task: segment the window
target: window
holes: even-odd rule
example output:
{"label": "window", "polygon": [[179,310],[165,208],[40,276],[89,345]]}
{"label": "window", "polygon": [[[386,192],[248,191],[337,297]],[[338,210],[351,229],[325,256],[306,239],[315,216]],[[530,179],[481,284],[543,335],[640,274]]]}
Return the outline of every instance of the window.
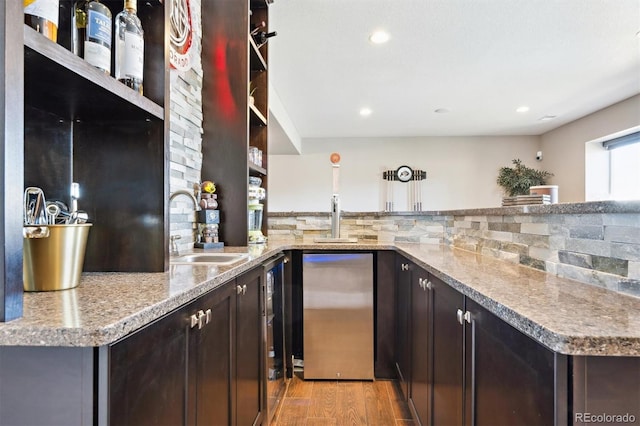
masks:
{"label": "window", "polygon": [[586,156],[585,197],[586,201],[607,200],[640,200],[640,130],[638,127],[593,141],[587,143],[585,148]]}
{"label": "window", "polygon": [[619,146],[609,150],[610,160],[610,190],[611,198],[617,200],[625,200],[640,199],[640,133],[634,143]]}

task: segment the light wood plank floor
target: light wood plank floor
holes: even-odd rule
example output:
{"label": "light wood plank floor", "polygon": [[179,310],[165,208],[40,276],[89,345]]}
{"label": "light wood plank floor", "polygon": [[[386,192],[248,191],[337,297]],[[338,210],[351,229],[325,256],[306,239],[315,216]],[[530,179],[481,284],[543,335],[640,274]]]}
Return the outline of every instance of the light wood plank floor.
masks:
{"label": "light wood plank floor", "polygon": [[377,425],[381,426],[414,425],[407,405],[402,398],[397,381],[389,380],[363,381],[305,381],[296,375],[290,382],[284,399],[274,419],[273,426],[287,426],[291,425],[310,426]]}

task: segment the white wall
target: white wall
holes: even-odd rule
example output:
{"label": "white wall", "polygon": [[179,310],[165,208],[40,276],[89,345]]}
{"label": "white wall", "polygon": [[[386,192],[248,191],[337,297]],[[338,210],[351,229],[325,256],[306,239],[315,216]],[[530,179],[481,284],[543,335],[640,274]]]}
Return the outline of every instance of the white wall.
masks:
{"label": "white wall", "polygon": [[640,95],[635,96],[560,127],[541,136],[541,148],[543,152],[543,158],[542,167],[556,175],[548,183],[559,185],[559,194],[560,202],[580,202],[585,201],[585,159],[586,155],[585,144],[590,141],[640,125]]}
{"label": "white wall", "polygon": [[[305,211],[328,211],[332,192],[332,173],[329,155],[335,151],[341,153],[340,195],[343,211],[382,211],[384,188],[381,171],[405,165],[427,171],[427,180],[423,182],[422,192],[423,210],[494,207],[500,206],[503,193],[495,182],[499,167],[511,165],[511,159],[519,158],[530,167],[541,168],[542,163],[536,162],[535,156],[540,147],[539,136],[490,136],[484,137],[367,138],[302,139],[302,155],[270,155],[268,199],[270,212]],[[406,184],[395,183],[396,211],[406,211]]]}

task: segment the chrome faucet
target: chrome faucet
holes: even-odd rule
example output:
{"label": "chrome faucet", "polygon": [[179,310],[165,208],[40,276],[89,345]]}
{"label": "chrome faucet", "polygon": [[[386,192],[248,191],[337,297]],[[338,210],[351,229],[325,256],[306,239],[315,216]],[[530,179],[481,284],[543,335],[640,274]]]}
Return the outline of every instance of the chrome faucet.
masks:
{"label": "chrome faucet", "polygon": [[[197,211],[201,210],[198,199],[196,197],[193,193],[186,190],[178,190],[170,194],[169,201],[169,205],[173,199],[180,195],[184,195],[189,197],[193,202],[194,206],[194,210]],[[179,235],[170,236],[170,248],[169,248],[171,256],[178,256],[179,254],[178,245],[176,241],[181,238]]]}
{"label": "chrome faucet", "polygon": [[200,209],[199,202],[195,195],[193,193],[186,190],[177,190],[171,194],[169,200],[169,204],[175,198],[179,195],[185,195],[189,197],[190,197],[193,202],[195,211],[199,211]]}

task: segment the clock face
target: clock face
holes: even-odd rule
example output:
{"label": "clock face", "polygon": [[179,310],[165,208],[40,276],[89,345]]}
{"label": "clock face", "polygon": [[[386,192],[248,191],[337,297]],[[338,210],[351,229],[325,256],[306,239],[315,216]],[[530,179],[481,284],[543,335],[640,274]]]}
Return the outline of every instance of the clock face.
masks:
{"label": "clock face", "polygon": [[403,182],[407,182],[413,179],[413,171],[410,167],[406,166],[401,166],[396,170],[396,174],[399,181]]}

